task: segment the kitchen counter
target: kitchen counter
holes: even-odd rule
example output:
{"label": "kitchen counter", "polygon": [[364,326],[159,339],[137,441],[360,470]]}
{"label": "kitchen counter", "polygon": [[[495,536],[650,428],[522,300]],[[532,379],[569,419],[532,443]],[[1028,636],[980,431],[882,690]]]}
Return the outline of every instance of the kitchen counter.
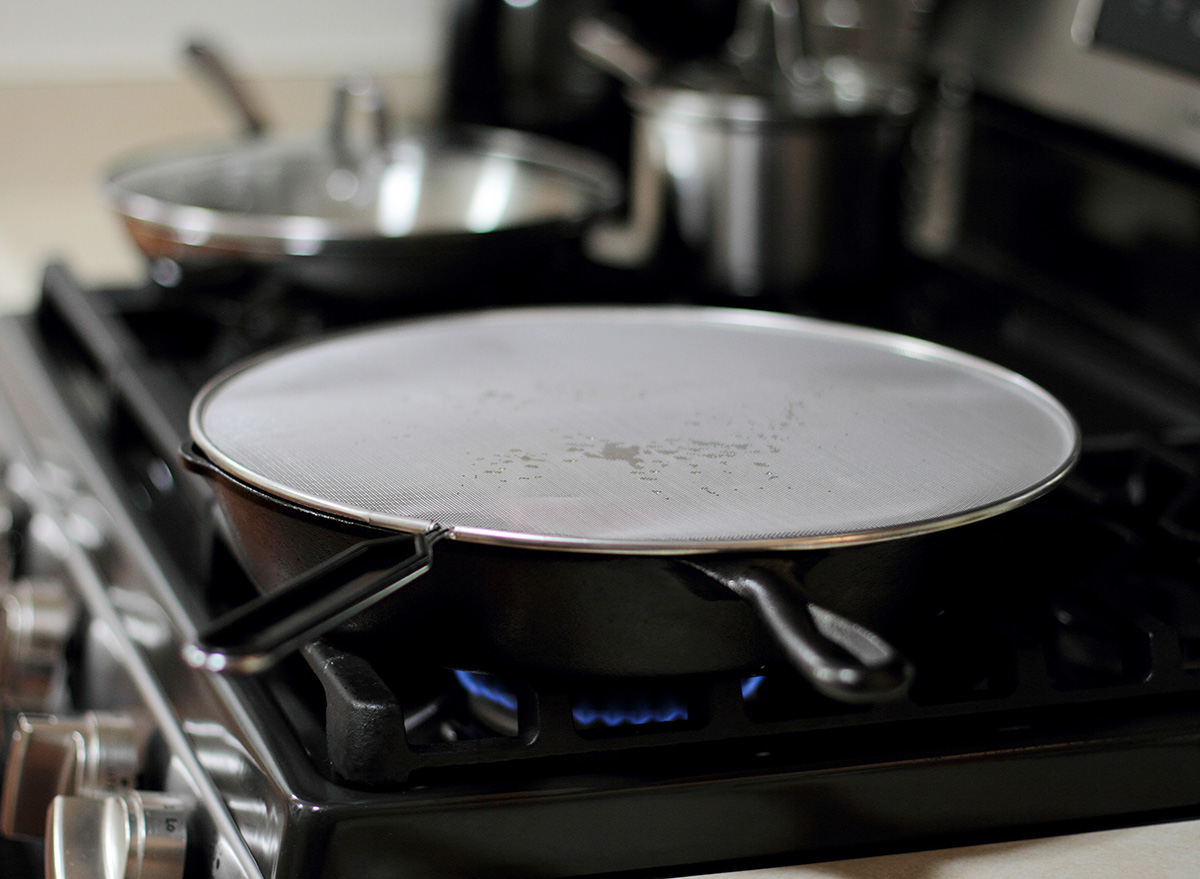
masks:
{"label": "kitchen counter", "polygon": [[1004,843],[827,862],[813,865],[729,874],[716,874],[702,879],[836,879],[1075,879],[1131,879],[1136,876],[1157,879],[1193,879],[1197,874],[1197,858],[1200,853],[1200,822],[1192,821]]}
{"label": "kitchen counter", "polygon": [[[235,127],[203,89],[185,81],[0,87],[0,204],[0,311],[24,310],[34,304],[43,265],[52,256],[60,257],[87,283],[123,282],[140,278],[145,266],[101,201],[97,185],[103,168],[121,154],[172,141],[218,139],[229,136]],[[1013,879],[1056,879],[1146,876],[1168,879],[1196,876],[1200,845],[1200,820],[1058,837],[853,860],[736,874],[764,879]],[[311,130],[323,124],[330,85],[324,80],[291,79],[256,83],[261,102],[282,130]],[[385,78],[382,83],[410,117],[427,114],[431,102],[428,90],[418,81]]]}

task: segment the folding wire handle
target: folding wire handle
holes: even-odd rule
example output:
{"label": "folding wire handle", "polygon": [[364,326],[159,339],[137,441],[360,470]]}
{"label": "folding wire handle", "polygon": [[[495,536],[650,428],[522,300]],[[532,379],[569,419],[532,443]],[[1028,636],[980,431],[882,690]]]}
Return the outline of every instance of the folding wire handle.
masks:
{"label": "folding wire handle", "polygon": [[432,546],[450,531],[437,526],[428,532],[414,535],[401,534],[361,541],[276,589],[272,590],[220,617],[183,650],[184,661],[196,668],[227,674],[253,674],[271,667],[285,656],[409,584],[427,572],[432,564]]}

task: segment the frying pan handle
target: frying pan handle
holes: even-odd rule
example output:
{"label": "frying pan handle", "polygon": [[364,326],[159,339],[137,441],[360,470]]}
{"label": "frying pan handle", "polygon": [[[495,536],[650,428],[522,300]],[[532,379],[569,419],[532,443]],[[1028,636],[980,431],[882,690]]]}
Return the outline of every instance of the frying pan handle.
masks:
{"label": "frying pan handle", "polygon": [[824,608],[810,603],[793,582],[771,571],[736,561],[689,561],[685,563],[721,584],[749,603],[783,648],[796,669],[822,694],[839,701],[853,703],[878,702],[898,698],[906,692],[913,676],[913,669],[906,659],[880,637],[862,626]]}
{"label": "frying pan handle", "polygon": [[283,657],[408,584],[428,571],[432,563],[432,546],[450,531],[439,526],[423,534],[391,536],[362,541],[281,586],[220,617],[183,650],[184,660],[193,667],[221,673],[250,674],[267,669]]}
{"label": "frying pan handle", "polygon": [[185,47],[185,56],[207,81],[237,112],[245,135],[252,138],[260,137],[267,131],[268,125],[265,117],[259,110],[250,96],[246,86],[233,72],[227,61],[218,50],[205,40],[193,39]]}

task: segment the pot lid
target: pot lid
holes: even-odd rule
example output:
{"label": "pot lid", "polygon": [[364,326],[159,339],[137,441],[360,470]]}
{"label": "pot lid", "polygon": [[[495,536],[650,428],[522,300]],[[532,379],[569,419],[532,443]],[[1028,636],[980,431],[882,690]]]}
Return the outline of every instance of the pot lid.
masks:
{"label": "pot lid", "polygon": [[528,547],[630,553],[817,548],[878,541],[948,528],[1008,510],[1046,491],[1066,473],[1078,455],[1079,434],[1069,413],[1047,393],[1015,373],[951,349],[889,333],[792,316],[742,310],[683,307],[558,307],[471,313],[370,328],[283,350],[232,368],[202,388],[191,409],[192,438],[220,469],[256,488],[311,509],[402,532],[422,532],[441,525],[457,539]]}
{"label": "pot lid", "polygon": [[912,88],[894,66],[839,53],[828,57],[803,54],[800,21],[795,14],[786,22],[775,21],[782,7],[756,0],[744,3],[742,26],[729,43],[727,57],[698,59],[679,65],[667,65],[616,28],[597,18],[583,18],[571,28],[572,41],[582,54],[626,84],[628,101],[639,113],[718,123],[760,123],[801,122],[830,117],[872,114],[907,115],[916,108]]}
{"label": "pot lid", "polygon": [[734,123],[804,122],[823,118],[886,114],[899,117],[911,113],[915,106],[915,98],[909,85],[892,83],[870,67],[850,58],[838,57],[819,63],[798,63],[791,78],[781,83],[761,83],[747,78],[739,68],[729,65],[701,64],[687,66],[672,72],[672,76],[649,84],[631,86],[627,93],[628,102],[642,114]]}
{"label": "pot lid", "polygon": [[327,136],[258,138],[236,143],[157,153],[126,160],[110,171],[104,186],[106,197],[125,216],[166,227],[185,244],[202,244],[216,235],[249,236],[285,241],[285,250],[301,255],[318,251],[324,241],[389,239],[479,233],[585,219],[616,204],[621,196],[617,175],[605,161],[585,151],[521,132],[501,129],[471,128],[462,130],[413,133],[364,149],[336,148]]}

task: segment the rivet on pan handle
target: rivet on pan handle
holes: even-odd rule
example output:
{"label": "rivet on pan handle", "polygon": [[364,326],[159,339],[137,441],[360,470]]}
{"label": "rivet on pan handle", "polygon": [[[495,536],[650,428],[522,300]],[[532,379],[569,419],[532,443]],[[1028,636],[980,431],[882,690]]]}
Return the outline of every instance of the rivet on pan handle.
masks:
{"label": "rivet on pan handle", "polygon": [[183,650],[183,657],[192,667],[228,674],[253,674],[271,667],[280,659],[425,574],[432,565],[432,546],[450,531],[437,525],[425,533],[414,535],[396,535],[360,542],[276,589],[220,617]]}
{"label": "rivet on pan handle", "polygon": [[907,693],[914,671],[909,662],[887,642],[866,628],[827,609],[810,603],[797,585],[768,570],[736,561],[703,561],[689,560],[684,563],[703,573],[735,593],[751,606],[785,652],[792,665],[822,694],[838,701],[853,703],[881,702],[898,698]]}

